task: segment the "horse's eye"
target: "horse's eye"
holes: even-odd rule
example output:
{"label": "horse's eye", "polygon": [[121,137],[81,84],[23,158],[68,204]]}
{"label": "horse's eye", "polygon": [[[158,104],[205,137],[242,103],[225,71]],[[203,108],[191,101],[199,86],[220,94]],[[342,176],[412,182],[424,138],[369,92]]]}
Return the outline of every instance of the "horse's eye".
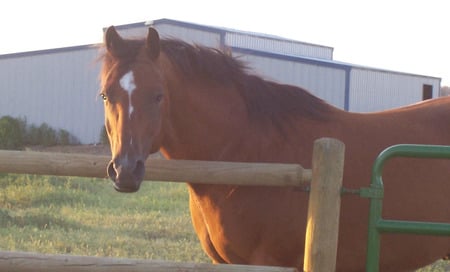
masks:
{"label": "horse's eye", "polygon": [[101,93],[100,96],[104,101],[107,101],[108,99],[105,93]]}

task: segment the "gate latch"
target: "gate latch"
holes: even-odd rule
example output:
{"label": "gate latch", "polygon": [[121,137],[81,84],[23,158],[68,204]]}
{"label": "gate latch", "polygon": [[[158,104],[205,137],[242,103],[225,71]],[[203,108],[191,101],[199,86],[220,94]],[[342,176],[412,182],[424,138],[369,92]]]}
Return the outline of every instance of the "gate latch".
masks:
{"label": "gate latch", "polygon": [[359,192],[359,196],[363,198],[371,198],[382,199],[384,196],[384,190],[383,188],[375,187],[367,187],[365,188],[360,188]]}

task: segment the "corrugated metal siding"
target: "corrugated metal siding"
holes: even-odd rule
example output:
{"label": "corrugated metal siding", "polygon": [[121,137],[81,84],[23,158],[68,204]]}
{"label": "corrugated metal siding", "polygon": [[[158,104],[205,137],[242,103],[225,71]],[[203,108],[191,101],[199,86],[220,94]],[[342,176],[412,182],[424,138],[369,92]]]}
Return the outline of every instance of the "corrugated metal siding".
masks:
{"label": "corrugated metal siding", "polygon": [[309,91],[316,96],[335,106],[343,109],[345,105],[345,70],[328,67],[319,64],[303,63],[299,61],[290,61],[267,57],[245,54],[241,54],[240,58],[247,62],[256,74],[260,75],[269,80],[301,87]]}
{"label": "corrugated metal siding", "polygon": [[219,47],[223,46],[243,48],[288,55],[310,57],[331,60],[333,56],[333,48],[325,46],[307,43],[264,34],[233,30],[225,28],[205,26],[172,20],[164,19],[151,22],[150,24],[160,31],[163,37],[174,37],[188,42],[201,44],[211,47]]}
{"label": "corrugated metal siding", "polygon": [[146,36],[148,32],[148,27],[144,26],[146,25],[141,25],[143,26],[135,27],[131,28],[117,29],[121,36],[124,38],[134,39],[146,37]]}
{"label": "corrugated metal siding", "polygon": [[190,28],[167,24],[158,24],[154,26],[159,32],[161,37],[166,38],[175,38],[190,43],[195,44],[199,44],[210,47],[219,48],[221,43],[221,37],[219,33],[217,33],[195,29],[190,29]]}
{"label": "corrugated metal siding", "polygon": [[95,143],[99,141],[100,132],[103,122],[103,107],[101,102],[96,98],[99,86],[98,78],[99,64],[94,62],[98,56],[98,48],[87,48],[86,49],[44,54],[3,56],[0,60],[0,90],[5,99],[0,99],[0,116],[9,115],[16,117],[26,117],[28,123],[39,125],[44,122],[57,129],[65,129],[75,136],[83,143]]}
{"label": "corrugated metal siding", "polygon": [[237,47],[262,51],[294,56],[300,56],[323,59],[331,60],[333,56],[333,48],[305,43],[284,39],[277,39],[262,35],[241,33],[237,32],[227,32],[225,36],[225,45],[232,47]]}
{"label": "corrugated metal siding", "polygon": [[354,67],[351,71],[349,99],[350,103],[349,111],[358,112],[367,112],[380,111],[400,107],[422,101],[423,89],[424,84],[433,85],[433,97],[438,97],[440,86],[440,79],[436,78],[421,76],[371,69],[367,69]]}
{"label": "corrugated metal siding", "polygon": [[[221,38],[220,33],[196,29],[191,29],[187,27],[164,23],[153,24],[152,26],[157,29],[161,38],[173,38],[181,40],[193,44],[199,44],[210,47],[218,48],[221,44]],[[149,26],[144,24],[140,25],[134,25],[133,27],[119,28],[119,32],[123,37],[132,38],[143,38],[147,36]]]}

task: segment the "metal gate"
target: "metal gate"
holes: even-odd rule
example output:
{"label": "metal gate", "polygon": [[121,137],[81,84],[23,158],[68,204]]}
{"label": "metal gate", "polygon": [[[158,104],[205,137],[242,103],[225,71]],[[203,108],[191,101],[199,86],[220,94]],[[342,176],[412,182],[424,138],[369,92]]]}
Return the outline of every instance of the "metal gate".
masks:
{"label": "metal gate", "polygon": [[388,160],[397,157],[431,158],[436,159],[450,159],[450,146],[426,145],[412,145],[402,144],[389,147],[379,154],[375,162],[372,170],[371,183],[370,188],[364,188],[360,190],[360,196],[370,198],[370,205],[367,252],[366,272],[375,272],[379,271],[380,242],[380,235],[383,233],[402,233],[423,235],[450,236],[450,224],[444,223],[423,222],[396,220],[387,220],[382,218],[382,202],[384,194],[384,190],[382,178],[382,173],[384,165]]}

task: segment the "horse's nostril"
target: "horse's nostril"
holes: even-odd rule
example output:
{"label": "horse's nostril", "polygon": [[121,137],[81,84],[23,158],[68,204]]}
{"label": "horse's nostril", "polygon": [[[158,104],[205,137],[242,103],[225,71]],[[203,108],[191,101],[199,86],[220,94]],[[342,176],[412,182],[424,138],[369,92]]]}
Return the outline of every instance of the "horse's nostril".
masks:
{"label": "horse's nostril", "polygon": [[145,171],[145,166],[144,161],[140,160],[136,160],[131,165],[130,160],[121,160],[116,158],[111,160],[107,167],[107,173],[109,177],[113,182],[114,187],[117,191],[122,192],[134,192],[138,191],[141,183],[143,179]]}
{"label": "horse's nostril", "polygon": [[107,173],[110,179],[114,181],[116,180],[117,174],[117,173],[114,166],[114,162],[112,160],[108,165],[107,169]]}

